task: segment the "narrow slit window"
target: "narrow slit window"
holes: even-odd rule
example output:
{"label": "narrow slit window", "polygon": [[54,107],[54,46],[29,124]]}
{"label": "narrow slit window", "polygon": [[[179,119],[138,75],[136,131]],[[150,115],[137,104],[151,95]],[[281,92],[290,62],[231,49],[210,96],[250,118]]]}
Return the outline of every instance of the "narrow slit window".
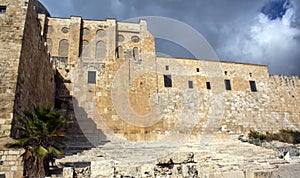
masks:
{"label": "narrow slit window", "polygon": [[250,88],[252,92],[257,92],[257,89],[255,81],[249,81],[250,85]]}
{"label": "narrow slit window", "polygon": [[188,81],[188,86],[191,90],[193,87],[193,81]]}
{"label": "narrow slit window", "polygon": [[0,13],[6,13],[6,6],[0,6]]}
{"label": "narrow slit window", "polygon": [[200,69],[198,68],[196,68],[196,72],[200,72]]}
{"label": "narrow slit window", "polygon": [[123,59],[124,57],[124,56],[123,53],[124,55],[123,48],[122,46],[118,46],[116,50],[116,57],[119,59]]}
{"label": "narrow slit window", "polygon": [[136,47],[134,47],[133,50],[133,57],[135,61],[138,61],[139,59],[139,49]]}
{"label": "narrow slit window", "polygon": [[172,82],[171,75],[164,75],[164,86],[167,87],[172,87]]}
{"label": "narrow slit window", "polygon": [[169,66],[167,64],[165,67],[165,70],[169,71],[167,70],[169,70]]}
{"label": "narrow slit window", "polygon": [[227,90],[231,90],[231,85],[230,80],[224,80],[225,84],[226,91]]}
{"label": "narrow slit window", "polygon": [[209,91],[211,89],[211,85],[210,82],[206,82],[206,86]]}
{"label": "narrow slit window", "polygon": [[88,84],[95,84],[96,82],[96,71],[88,71]]}

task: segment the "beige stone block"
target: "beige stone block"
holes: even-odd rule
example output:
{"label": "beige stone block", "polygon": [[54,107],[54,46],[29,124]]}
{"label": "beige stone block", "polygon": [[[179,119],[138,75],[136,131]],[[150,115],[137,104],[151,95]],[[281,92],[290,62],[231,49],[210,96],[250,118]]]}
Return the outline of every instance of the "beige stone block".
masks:
{"label": "beige stone block", "polygon": [[19,155],[20,153],[20,151],[18,150],[9,150],[8,153],[10,155]]}

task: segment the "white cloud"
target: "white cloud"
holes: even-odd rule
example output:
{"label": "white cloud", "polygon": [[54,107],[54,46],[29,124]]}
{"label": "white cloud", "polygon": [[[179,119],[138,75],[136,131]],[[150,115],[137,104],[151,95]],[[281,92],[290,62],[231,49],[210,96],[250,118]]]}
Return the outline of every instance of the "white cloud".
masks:
{"label": "white cloud", "polygon": [[282,18],[283,19],[269,20],[268,17],[261,13],[256,17],[256,23],[242,28],[244,30],[238,32],[237,34],[229,35],[232,39],[228,39],[222,47],[218,51],[229,59],[234,59],[238,61],[243,60],[247,62],[265,64],[269,65],[270,72],[272,73],[276,72],[277,73],[294,74],[297,72],[299,65],[297,67],[298,61],[294,61],[299,55],[299,42],[296,38],[300,35],[300,30],[291,26],[291,22],[294,21],[295,16],[295,12],[293,8],[290,8]]}

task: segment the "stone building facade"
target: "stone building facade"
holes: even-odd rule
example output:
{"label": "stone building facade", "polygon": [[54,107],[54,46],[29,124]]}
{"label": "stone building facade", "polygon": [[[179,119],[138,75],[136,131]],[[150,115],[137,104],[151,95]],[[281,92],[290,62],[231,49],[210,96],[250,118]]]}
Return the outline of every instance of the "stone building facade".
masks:
{"label": "stone building facade", "polygon": [[[147,22],[141,19],[138,23],[118,22],[114,19],[100,20],[86,20],[79,17],[71,17],[70,19],[54,18],[43,16],[42,25],[46,32],[48,48],[57,69],[65,81],[64,85],[72,96],[78,101],[78,106],[83,108],[99,129],[104,129],[103,123],[113,134],[131,140],[155,140],[171,132],[184,135],[188,133],[194,138],[204,131],[213,132],[224,130],[235,133],[244,133],[252,129],[257,129],[263,131],[274,131],[285,128],[294,129],[299,129],[299,78],[295,76],[269,75],[267,66],[263,65],[207,60],[155,56],[155,47],[154,38],[147,29]],[[194,120],[187,124],[187,120]]]}
{"label": "stone building facade", "polygon": [[[81,122],[71,126],[73,135],[80,131],[91,142],[99,142],[113,139],[117,137],[132,141],[156,140],[172,134],[174,139],[180,139],[186,136],[197,139],[206,133],[226,132],[235,133],[244,133],[252,129],[264,131],[276,131],[280,129],[290,129],[299,130],[299,121],[300,117],[299,104],[300,81],[297,76],[269,75],[267,66],[261,65],[209,60],[156,56],[154,38],[147,29],[147,23],[144,19],[136,23],[119,22],[114,19],[98,20],[85,20],[80,17],[62,18],[56,18],[50,17],[46,9],[35,0],[0,0],[0,77],[1,107],[0,116],[0,138],[14,136],[14,118],[21,116],[23,110],[32,110],[33,104],[67,109],[67,117],[71,120]],[[12,152],[1,146],[0,156],[4,162],[1,162],[0,174],[6,173],[8,177],[15,177],[22,170],[19,159],[7,159],[10,153],[17,155],[21,151]],[[91,126],[103,134],[102,140],[95,136],[95,131],[91,130]],[[77,141],[74,146],[81,144]]]}

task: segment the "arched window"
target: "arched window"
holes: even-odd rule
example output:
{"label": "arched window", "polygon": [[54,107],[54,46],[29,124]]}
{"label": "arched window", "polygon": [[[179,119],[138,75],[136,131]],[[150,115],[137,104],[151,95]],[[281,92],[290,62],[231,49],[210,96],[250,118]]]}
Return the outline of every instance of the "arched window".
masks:
{"label": "arched window", "polygon": [[48,38],[47,40],[47,44],[48,52],[50,52],[51,54],[52,46],[52,40]]}
{"label": "arched window", "polygon": [[134,47],[133,50],[133,56],[134,60],[138,61],[139,59],[139,49],[136,47]]}
{"label": "arched window", "polygon": [[89,57],[89,42],[84,40],[82,43],[81,52],[81,57]]}
{"label": "arched window", "polygon": [[116,50],[116,57],[119,59],[123,59],[124,57],[123,47],[122,46],[118,46]]}
{"label": "arched window", "polygon": [[68,52],[69,44],[68,40],[64,39],[60,41],[59,44],[59,50],[58,55],[62,57],[68,57]]}
{"label": "arched window", "polygon": [[104,42],[102,41],[98,41],[96,45],[96,58],[105,58],[106,56],[106,47]]}

